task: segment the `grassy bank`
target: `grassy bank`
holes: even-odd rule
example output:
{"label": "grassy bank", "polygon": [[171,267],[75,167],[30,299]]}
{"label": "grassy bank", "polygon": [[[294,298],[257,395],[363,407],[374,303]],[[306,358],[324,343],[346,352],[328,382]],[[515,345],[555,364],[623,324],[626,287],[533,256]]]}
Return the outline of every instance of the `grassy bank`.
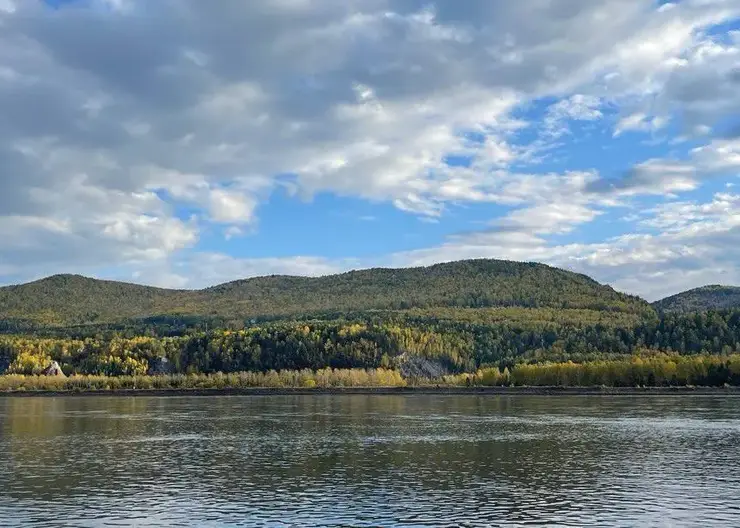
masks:
{"label": "grassy bank", "polygon": [[144,375],[128,376],[77,375],[64,378],[27,375],[0,375],[0,392],[30,392],[45,391],[54,392],[155,391],[281,389],[323,390],[361,388],[365,389],[438,387],[443,388],[528,387],[611,387],[618,388],[641,387],[721,387],[740,386],[740,355],[713,355],[683,356],[660,354],[648,357],[632,356],[617,360],[576,363],[570,362],[515,365],[511,370],[494,368],[480,369],[473,373],[456,374],[434,379],[404,378],[399,371],[390,369],[355,369],[285,370],[281,371],[151,376]]}
{"label": "grassy bank", "polygon": [[10,375],[0,376],[0,392],[32,391],[76,392],[97,391],[148,390],[212,390],[263,388],[289,388],[320,389],[346,387],[403,387],[407,384],[398,371],[383,369],[324,369],[316,371],[307,370],[295,371],[246,372],[222,374],[201,374],[150,376],[145,375],[131,376],[103,376],[89,375],[71,376],[66,378],[25,375]]}

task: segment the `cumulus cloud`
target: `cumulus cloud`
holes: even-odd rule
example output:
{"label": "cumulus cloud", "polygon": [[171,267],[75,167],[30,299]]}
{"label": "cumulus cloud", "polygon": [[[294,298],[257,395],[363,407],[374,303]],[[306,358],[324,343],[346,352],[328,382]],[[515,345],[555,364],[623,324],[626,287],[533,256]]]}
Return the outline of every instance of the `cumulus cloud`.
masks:
{"label": "cumulus cloud", "polygon": [[[737,31],[715,34],[705,34],[697,38],[690,38],[691,25],[676,23],[672,31],[682,35],[682,52],[666,57],[651,74],[645,76],[643,83],[637,85],[642,91],[642,97],[634,99],[624,106],[632,111],[623,115],[615,125],[614,136],[630,131],[655,132],[667,126],[673,117],[678,119],[685,136],[704,136],[721,123],[725,117],[735,115],[740,106],[738,64],[740,57],[740,35]],[[736,2],[710,2],[703,5],[710,7],[718,7],[720,16],[723,10],[732,11],[735,16]],[[711,17],[710,8],[702,16]],[[676,11],[677,7],[668,9],[668,13]],[[654,44],[663,46],[669,41]],[[700,2],[693,2],[698,7]]]}
{"label": "cumulus cloud", "polygon": [[[688,137],[697,130],[713,131],[720,120],[740,107],[737,95],[738,34],[712,32],[712,28],[738,17],[740,5],[736,0],[686,0],[658,8],[652,0],[467,2],[367,0],[309,2],[293,0],[222,0],[217,7],[198,0],[101,0],[67,3],[53,9],[41,2],[0,1],[0,233],[4,233],[0,265],[4,278],[64,270],[116,266],[138,280],[180,285],[280,270],[317,274],[364,262],[303,257],[283,259],[239,259],[202,250],[198,244],[208,229],[233,240],[254,229],[262,208],[277,188],[305,197],[323,193],[390,204],[411,214],[443,221],[452,208],[468,204],[495,204],[512,208],[492,219],[487,231],[405,256],[380,254],[374,262],[417,263],[453,255],[557,260],[575,250],[551,245],[547,238],[596,221],[605,211],[640,196],[680,194],[697,189],[706,174],[732,174],[738,167],[736,138],[709,139],[680,159],[666,157],[641,161],[620,181],[609,180],[595,170],[544,170],[538,167],[553,141],[566,141],[573,121],[600,122],[614,118],[614,133],[664,130],[678,119]],[[520,110],[543,100],[549,101],[542,123],[529,123]],[[212,276],[202,271],[209,266],[221,270]]]}

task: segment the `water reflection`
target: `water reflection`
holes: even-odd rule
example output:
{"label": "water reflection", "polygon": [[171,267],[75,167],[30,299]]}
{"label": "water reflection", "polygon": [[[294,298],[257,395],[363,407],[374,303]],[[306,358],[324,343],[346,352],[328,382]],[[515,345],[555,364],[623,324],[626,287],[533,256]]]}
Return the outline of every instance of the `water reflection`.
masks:
{"label": "water reflection", "polygon": [[740,525],[740,400],[729,397],[647,397],[643,398],[502,396],[362,396],[187,397],[183,398],[0,398],[0,526],[193,526],[374,526],[603,525]]}

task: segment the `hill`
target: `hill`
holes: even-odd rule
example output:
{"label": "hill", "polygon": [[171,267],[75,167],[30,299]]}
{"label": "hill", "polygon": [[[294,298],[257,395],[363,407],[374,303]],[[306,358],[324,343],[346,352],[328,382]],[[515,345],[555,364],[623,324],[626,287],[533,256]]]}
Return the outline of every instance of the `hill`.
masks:
{"label": "hill", "polygon": [[183,296],[190,296],[191,292],[164,289],[120,282],[94,279],[76,275],[57,275],[25,284],[0,288],[0,319],[26,320],[45,325],[69,325],[100,322],[108,322],[140,317],[144,315],[164,311]]}
{"label": "hill", "polygon": [[656,310],[666,313],[681,313],[701,311],[740,308],[740,287],[713,285],[709,285],[684,292],[674,295],[653,303]]}
{"label": "hill", "polygon": [[0,320],[25,321],[36,325],[57,326],[99,323],[120,323],[128,320],[170,316],[215,317],[237,319],[264,317],[286,318],[309,314],[331,314],[375,310],[401,310],[415,308],[464,308],[509,307],[602,310],[638,314],[652,311],[647,303],[638,298],[620,293],[586,276],[541,264],[481,259],[454,262],[419,268],[389,269],[372,269],[314,278],[286,276],[271,276],[236,281],[201,290],[171,290],[71,275],[60,275],[27,284],[0,288]]}

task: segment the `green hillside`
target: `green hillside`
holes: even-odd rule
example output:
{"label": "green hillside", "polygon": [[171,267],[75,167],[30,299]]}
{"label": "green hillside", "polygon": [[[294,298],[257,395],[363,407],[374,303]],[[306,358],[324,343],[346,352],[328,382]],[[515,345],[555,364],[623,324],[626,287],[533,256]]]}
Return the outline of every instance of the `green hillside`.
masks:
{"label": "green hillside", "polygon": [[[683,293],[684,303],[664,303],[677,313],[660,313],[640,298],[622,294],[583,275],[539,264],[489,260],[468,260],[421,268],[364,270],[317,278],[275,276],[236,281],[197,291],[171,290],[72,276],[57,276],[20,286],[0,287],[0,374],[38,374],[55,360],[67,374],[122,375],[168,372],[183,374],[288,371],[307,369],[395,368],[406,377],[438,378],[448,373],[473,373],[482,368],[517,369],[518,365],[554,362],[617,362],[642,384],[684,383],[685,375],[677,369],[695,365],[679,357],[715,355],[719,360],[712,368],[729,368],[728,358],[740,350],[740,309],[712,310],[683,314],[676,307],[700,309],[707,307]],[[641,376],[640,365],[660,355],[660,370]],[[728,373],[706,372],[695,379],[730,379]],[[714,287],[697,290],[719,296]]]}
{"label": "green hillside", "polygon": [[505,307],[583,309],[638,314],[652,311],[648,304],[640,299],[620,293],[585,276],[541,264],[491,260],[468,260],[420,268],[363,270],[316,278],[272,276],[237,281],[198,291],[170,290],[68,275],[60,275],[23,285],[0,288],[0,320],[20,320],[47,326],[112,323],[171,315],[233,319],[260,317],[288,318],[308,314],[336,314],[374,310],[402,310],[414,308],[472,308]]}
{"label": "green hillside", "polygon": [[43,325],[68,325],[120,321],[168,311],[168,307],[178,304],[180,298],[191,296],[193,292],[184,292],[118,282],[93,279],[76,275],[58,275],[26,284],[0,288],[0,319],[16,319],[30,321]]}
{"label": "green hillside", "polygon": [[717,285],[709,285],[684,292],[671,296],[656,302],[652,305],[658,310],[665,313],[681,313],[740,308],[740,287],[725,286]]}
{"label": "green hillside", "polygon": [[269,277],[232,282],[199,293],[225,311],[227,305],[238,306],[238,313],[253,314],[294,314],[333,311],[357,311],[373,309],[397,309],[443,307],[488,307],[503,306],[600,309],[631,312],[645,310],[646,304],[640,299],[622,294],[585,276],[540,264],[493,260],[467,260],[419,268],[361,270],[321,278]]}

